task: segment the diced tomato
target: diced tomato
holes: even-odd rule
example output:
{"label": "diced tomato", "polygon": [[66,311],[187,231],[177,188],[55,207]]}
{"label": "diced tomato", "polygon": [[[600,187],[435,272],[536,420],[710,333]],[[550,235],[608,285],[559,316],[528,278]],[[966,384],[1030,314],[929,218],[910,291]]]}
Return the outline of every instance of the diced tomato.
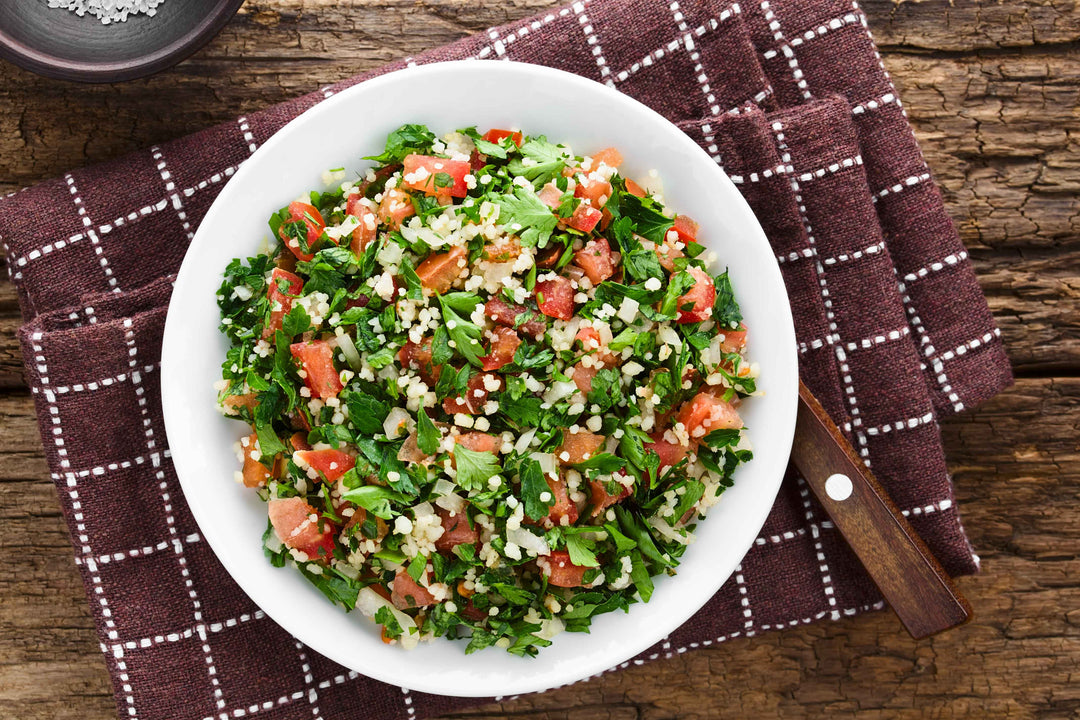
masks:
{"label": "diced tomato", "polygon": [[457,413],[474,414],[480,411],[487,400],[489,392],[485,383],[485,377],[488,383],[494,381],[500,390],[504,385],[501,377],[492,373],[480,373],[470,378],[468,382],[465,397],[461,396],[443,399],[443,408],[446,413],[451,415]]}
{"label": "diced tomato", "polygon": [[574,366],[573,380],[575,384],[581,392],[587,395],[592,391],[593,380],[601,368],[594,365],[587,368],[580,362]]}
{"label": "diced tomato", "polygon": [[625,187],[627,192],[637,197],[645,197],[647,193],[638,183],[626,177],[625,182]]}
{"label": "diced tomato", "polygon": [[[678,312],[676,322],[681,324],[701,322],[711,317],[716,296],[714,282],[708,274],[696,267],[691,267],[687,269],[695,279],[695,284],[683,295],[678,298],[676,305]],[[682,309],[689,303],[694,305],[689,309]]]}
{"label": "diced tomato", "polygon": [[404,157],[403,180],[402,187],[412,190],[421,191],[430,196],[465,198],[468,192],[465,177],[472,170],[468,161],[458,161],[430,156],[411,154]]}
{"label": "diced tomato", "polygon": [[599,209],[583,203],[576,208],[570,218],[565,221],[568,226],[585,233],[591,232],[599,222],[602,217],[602,213]]}
{"label": "diced tomato", "polygon": [[674,224],[672,229],[678,232],[679,240],[685,244],[691,242],[696,241],[699,226],[697,222],[685,215],[677,215],[674,220]]}
{"label": "diced tomato", "polygon": [[401,569],[397,573],[394,579],[391,600],[395,607],[401,610],[428,606],[435,603],[435,599],[428,590],[416,582],[405,570]]}
{"label": "diced tomato", "polygon": [[329,483],[334,483],[355,466],[355,459],[343,451],[331,448],[326,449],[297,451],[295,455],[302,463],[310,466],[320,473],[319,477]]}
{"label": "diced tomato", "polygon": [[470,158],[469,163],[471,171],[475,173],[477,171],[481,169],[487,165],[485,158],[478,150],[474,149],[470,154]]}
{"label": "diced tomato", "polygon": [[594,170],[599,163],[603,163],[612,168],[617,168],[623,163],[623,157],[619,151],[613,147],[609,147],[592,154],[593,166]]}
{"label": "diced tomato", "polygon": [[677,248],[665,238],[665,241],[657,246],[655,251],[662,267],[669,272],[674,271],[675,265],[675,260],[686,255],[682,250]]}
{"label": "diced tomato", "polygon": [[519,242],[516,238],[510,237],[502,240],[496,243],[485,245],[483,252],[484,259],[494,262],[501,263],[512,261],[520,255],[521,251],[521,246]]}
{"label": "diced tomato", "polygon": [[575,464],[580,463],[595,455],[604,444],[606,438],[602,435],[585,432],[572,433],[568,432],[564,436],[564,441],[556,453],[559,460],[565,464]]}
{"label": "diced tomato", "polygon": [[268,513],[270,521],[278,538],[288,547],[304,552],[311,560],[328,559],[333,555],[335,529],[332,524],[324,520],[321,523],[323,529],[320,531],[320,521],[317,511],[300,497],[291,497],[282,499],[271,499],[268,504]]}
{"label": "diced tomato", "polygon": [[606,238],[599,238],[588,242],[583,248],[574,254],[575,263],[583,269],[591,282],[595,285],[609,278],[614,274],[615,270],[611,248]]}
{"label": "diced tomato", "polygon": [[416,268],[416,272],[420,279],[423,286],[441,294],[448,291],[461,274],[466,264],[468,252],[466,248],[461,246],[456,246],[447,252],[431,254]]}
{"label": "diced tomato", "polygon": [[573,301],[574,291],[570,281],[566,278],[558,276],[553,279],[536,282],[535,291],[539,310],[547,316],[564,320],[570,320],[573,316]]}
{"label": "diced tomato", "polygon": [[307,441],[307,433],[303,432],[295,432],[290,438],[290,444],[295,451],[311,450],[310,446]]}
{"label": "diced tomato", "polygon": [[600,180],[592,180],[583,177],[578,183],[575,189],[574,195],[579,198],[588,199],[593,207],[597,209],[603,208],[612,193],[612,187],[610,183]]}
{"label": "diced tomato", "polygon": [[538,194],[539,199],[552,209],[557,210],[561,204],[561,198],[563,193],[554,183],[549,182],[542,188]]}
{"label": "diced tomato", "polygon": [[540,521],[546,526],[548,520],[552,526],[562,525],[565,516],[567,525],[572,525],[578,520],[579,514],[577,506],[570,500],[566,483],[563,479],[555,480],[549,477],[545,477],[554,499],[554,503],[549,509],[547,516]]}
{"label": "diced tomato", "polygon": [[475,526],[471,526],[464,512],[459,512],[452,516],[445,510],[440,508],[437,512],[442,521],[443,533],[435,542],[436,551],[449,552],[458,545],[463,544],[475,545],[479,540],[479,531]]}
{"label": "diced tomato", "polygon": [[652,441],[644,444],[644,449],[648,452],[655,452],[659,457],[658,473],[662,472],[667,468],[675,465],[683,459],[687,457],[689,453],[689,448],[676,443],[672,443],[664,440],[662,431],[652,434]]}
{"label": "diced tomato", "polygon": [[437,367],[432,364],[432,338],[424,338],[420,344],[415,343],[410,340],[399,350],[398,355],[399,364],[404,368],[417,370],[425,383],[432,386],[436,383],[441,373],[441,366]]}
{"label": "diced tomato", "polygon": [[[247,444],[243,446],[243,484],[247,487],[263,487],[273,475],[272,471],[251,455],[256,452],[257,435],[253,432],[247,439]],[[273,465],[277,467],[277,461],[275,457]]]}
{"label": "diced tomato", "polygon": [[415,209],[408,194],[399,188],[393,188],[383,192],[383,196],[379,206],[378,215],[379,220],[393,230],[399,229],[403,221],[415,213]]}
{"label": "diced tomato", "polygon": [[293,357],[301,362],[306,373],[305,383],[318,397],[325,399],[336,396],[343,388],[339,375],[333,364],[333,350],[328,342],[319,340],[292,344],[290,348]]}
{"label": "diced tomato", "polygon": [[376,237],[377,231],[378,218],[374,212],[361,202],[363,196],[359,194],[354,194],[349,196],[346,207],[346,213],[359,221],[359,227],[353,230],[352,235],[351,248],[353,252],[359,256]]}
{"label": "diced tomato", "polygon": [[469,432],[456,437],[455,443],[462,446],[471,451],[496,453],[501,446],[501,439],[491,434],[480,432]]}
{"label": "diced tomato", "polygon": [[[306,239],[309,249],[313,249],[325,229],[325,223],[319,211],[311,204],[295,201],[288,206],[289,218],[288,223],[303,222],[306,227]],[[279,231],[279,235],[293,254],[302,261],[309,261],[314,257],[314,253],[304,253],[297,239],[288,235],[286,230],[283,226]]]}
{"label": "diced tomato", "polygon": [[420,464],[426,466],[431,465],[434,460],[434,456],[430,456],[419,449],[418,442],[418,437],[416,432],[412,432],[406,439],[399,450],[397,458],[403,462]]}
{"label": "diced tomato", "polygon": [[738,352],[745,346],[747,330],[744,324],[740,324],[739,330],[720,329],[724,336],[724,340],[720,344],[720,348],[724,353]]}
{"label": "diced tomato", "polygon": [[553,243],[538,252],[535,262],[538,268],[545,269],[554,269],[558,263],[565,248]]}
{"label": "diced tomato", "polygon": [[268,285],[267,294],[271,308],[270,317],[262,335],[264,339],[272,338],[276,330],[281,329],[284,317],[291,311],[294,298],[299,295],[303,287],[303,282],[301,278],[290,272],[276,267],[272,272],[270,281]]}
{"label": "diced tomato", "polygon": [[241,408],[246,408],[253,412],[258,403],[257,394],[253,393],[248,393],[241,395],[231,395],[226,397],[222,402],[222,406],[232,415],[238,414]]}
{"label": "diced tomato", "polygon": [[[594,363],[598,361],[601,367],[582,368],[586,370],[594,370],[590,378],[602,367],[613,367],[619,362],[619,357],[610,352],[602,341],[600,334],[594,327],[584,326],[578,332],[574,339],[581,342],[583,351],[593,351]],[[588,390],[581,390],[587,394]],[[575,378],[578,371],[575,369]]]}
{"label": "diced tomato", "polygon": [[546,559],[548,581],[550,585],[569,588],[582,586],[583,577],[588,567],[574,565],[570,560],[568,551],[560,550],[551,553]]}
{"label": "diced tomato", "polygon": [[480,358],[484,371],[498,370],[513,361],[515,352],[521,344],[521,340],[516,332],[512,329],[504,327],[499,327],[494,330],[494,335],[487,355]]}
{"label": "diced tomato", "polygon": [[[354,506],[347,501],[340,504],[337,509],[342,510],[349,507],[353,507],[354,512],[342,528],[343,532],[359,525],[362,526],[365,522],[367,518],[367,512],[363,507]],[[389,532],[389,528],[384,520],[376,516],[374,518],[376,529],[375,539],[380,542]],[[390,599],[387,595],[386,599]]]}
{"label": "diced tomato", "polygon": [[[497,296],[493,296],[485,305],[485,314],[497,323],[504,326],[522,331],[534,337],[541,337],[547,329],[546,323],[533,312],[524,306],[509,304]],[[517,327],[517,320],[524,313],[529,313],[529,319]]]}
{"label": "diced tomato", "polygon": [[597,517],[607,508],[616,504],[627,497],[631,494],[631,488],[623,485],[619,484],[620,491],[614,495],[608,493],[604,482],[599,480],[592,480],[590,483],[590,503],[592,507],[591,517]]}
{"label": "diced tomato", "polygon": [[701,392],[681,407],[676,420],[683,424],[689,435],[694,444],[711,431],[719,429],[737,429],[743,426],[742,421],[733,405],[708,392]]}
{"label": "diced tomato", "polygon": [[489,129],[482,137],[485,141],[498,144],[503,138],[510,137],[512,141],[516,146],[521,147],[523,140],[523,136],[521,132],[498,129]]}

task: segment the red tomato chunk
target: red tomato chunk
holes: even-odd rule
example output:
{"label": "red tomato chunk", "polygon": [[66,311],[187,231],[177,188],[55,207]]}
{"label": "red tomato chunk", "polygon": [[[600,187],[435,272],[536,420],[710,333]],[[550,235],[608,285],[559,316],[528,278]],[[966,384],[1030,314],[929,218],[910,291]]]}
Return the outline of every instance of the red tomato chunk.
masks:
{"label": "red tomato chunk", "polygon": [[566,278],[558,276],[553,279],[536,282],[535,289],[538,306],[541,312],[550,317],[566,320],[570,320],[573,316],[573,303],[574,291],[570,281]]}
{"label": "red tomato chunk", "polygon": [[435,367],[432,362],[433,355],[431,338],[424,338],[420,344],[415,343],[410,340],[398,351],[399,364],[404,368],[417,370],[426,384],[433,385],[437,382],[441,372],[441,367]]}
{"label": "red tomato chunk", "polygon": [[398,610],[430,606],[436,601],[429,591],[414,580],[403,568],[397,572],[393,582],[393,589],[391,595],[391,601]]}
{"label": "red tomato chunk", "polygon": [[523,140],[523,136],[521,132],[498,129],[489,129],[482,137],[485,141],[498,144],[503,138],[510,137],[512,141],[516,146],[521,147]]}
{"label": "red tomato chunk", "polygon": [[[325,223],[319,211],[312,205],[298,201],[295,201],[288,206],[289,218],[288,223],[303,222],[306,227],[306,239],[309,249],[313,249],[325,229]],[[300,260],[309,261],[314,257],[314,253],[303,251],[298,240],[289,234],[283,226],[279,231],[279,235],[293,254]]]}
{"label": "red tomato chunk", "polygon": [[404,158],[403,179],[402,187],[412,190],[421,191],[430,196],[442,197],[465,198],[468,192],[465,177],[471,170],[469,162],[452,160],[429,156],[410,154]]}
{"label": "red tomato chunk", "polygon": [[379,206],[378,215],[379,220],[393,230],[399,229],[403,221],[416,213],[409,195],[396,187],[384,192]]}
{"label": "red tomato chunk", "polygon": [[359,226],[352,231],[351,250],[359,256],[376,237],[377,233],[378,218],[374,212],[361,202],[362,196],[358,194],[349,196],[346,207],[346,213],[359,221]]}
{"label": "red tomato chunk", "polygon": [[458,545],[462,544],[475,545],[479,540],[479,530],[475,527],[471,527],[463,511],[451,516],[447,510],[439,508],[438,513],[442,521],[443,533],[435,542],[436,551],[449,552]]}
{"label": "red tomato chunk", "polygon": [[[691,267],[687,269],[695,280],[695,284],[683,295],[678,298],[677,303],[678,313],[676,322],[682,324],[701,322],[711,317],[716,295],[714,283],[709,275],[697,267]],[[692,307],[684,310],[683,308],[692,302]]]}
{"label": "red tomato chunk", "polygon": [[303,280],[296,275],[280,268],[274,268],[268,287],[267,296],[271,305],[270,318],[263,332],[263,339],[269,339],[273,336],[275,331],[282,328],[283,319],[292,309],[294,297],[301,293],[303,286]]}
{"label": "red tomato chunk", "polygon": [[[497,323],[506,327],[518,329],[534,337],[541,337],[547,329],[546,323],[526,307],[507,303],[498,296],[493,296],[485,305],[485,314]],[[527,313],[531,315],[530,319],[517,327],[518,318]]]}
{"label": "red tomato chunk", "polygon": [[306,374],[305,382],[314,394],[323,399],[336,396],[343,388],[339,375],[333,364],[333,350],[328,342],[322,340],[291,344],[290,349],[293,357],[300,361]]}
{"label": "red tomato chunk", "polygon": [[420,279],[423,286],[441,294],[448,291],[463,272],[468,253],[465,247],[457,246],[447,252],[430,255],[416,268],[416,272]]}
{"label": "red tomato chunk", "polygon": [[488,397],[489,393],[484,378],[488,378],[487,383],[494,383],[500,390],[504,385],[501,377],[492,373],[477,373],[468,382],[465,397],[444,398],[443,403],[443,410],[450,415],[459,413],[474,414],[480,412]]}
{"label": "red tomato chunk", "polygon": [[722,429],[737,429],[743,426],[742,421],[733,405],[708,392],[701,392],[682,406],[677,416],[677,422],[682,423],[691,438],[691,442],[696,443],[707,434],[713,430]]}
{"label": "red tomato chunk", "polygon": [[331,448],[318,450],[305,450],[294,453],[302,463],[315,469],[319,474],[319,479],[324,479],[329,483],[334,483],[355,466],[355,458],[340,450]]}
{"label": "red tomato chunk", "polygon": [[497,370],[512,362],[517,349],[522,341],[514,330],[504,327],[495,328],[488,355],[480,358],[484,371]]}
{"label": "red tomato chunk", "polygon": [[604,238],[589,241],[581,250],[574,254],[575,263],[582,268],[591,282],[595,285],[611,277],[615,271],[612,253],[608,240]]}
{"label": "red tomato chunk", "polygon": [[582,586],[583,577],[588,568],[581,566],[574,565],[570,560],[568,552],[564,550],[554,551],[546,558],[547,564],[546,573],[549,577],[549,585],[569,588]]}
{"label": "red tomato chunk", "polygon": [[268,513],[271,524],[278,538],[288,547],[305,553],[310,560],[329,559],[333,554],[335,528],[326,520],[320,521],[318,514],[314,508],[298,496],[284,499],[271,499],[268,504]]}
{"label": "red tomato chunk", "polygon": [[582,203],[576,208],[570,218],[565,223],[570,227],[585,233],[591,232],[601,220],[602,216],[602,212],[594,207]]}

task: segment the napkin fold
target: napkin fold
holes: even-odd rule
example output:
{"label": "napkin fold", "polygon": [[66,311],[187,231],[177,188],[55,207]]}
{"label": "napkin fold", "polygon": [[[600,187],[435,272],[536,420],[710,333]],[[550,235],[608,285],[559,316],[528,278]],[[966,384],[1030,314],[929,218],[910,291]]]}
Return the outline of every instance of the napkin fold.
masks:
{"label": "napkin fold", "polygon": [[[594,0],[493,29],[218,127],[21,191],[0,201],[0,233],[26,321],[20,338],[49,466],[61,500],[123,718],[231,718],[235,717],[420,718],[479,702],[426,695],[358,676],[309,650],[262,615],[221,568],[191,517],[172,467],[161,415],[158,378],[161,338],[172,279],[207,208],[237,167],[285,122],[347,86],[406,65],[454,59],[510,59],[549,65],[607,83],[657,109],[695,139],[731,176],[760,220],[777,255],[794,311],[801,374],[945,566],[954,575],[978,568],[958,518],[937,425],[939,417],[978,404],[1012,382],[1000,337],[857,4],[835,0],[763,0],[754,6],[710,0]],[[790,473],[762,533],[732,578],[706,606],[668,638],[623,666],[796,624],[840,618],[882,606],[880,596],[800,478]]]}

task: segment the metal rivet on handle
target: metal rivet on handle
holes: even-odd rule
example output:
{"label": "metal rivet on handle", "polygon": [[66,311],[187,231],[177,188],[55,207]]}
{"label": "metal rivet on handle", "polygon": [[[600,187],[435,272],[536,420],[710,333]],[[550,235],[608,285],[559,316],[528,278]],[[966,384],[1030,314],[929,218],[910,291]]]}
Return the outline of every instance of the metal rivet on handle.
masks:
{"label": "metal rivet on handle", "polygon": [[837,473],[830,476],[826,479],[825,486],[826,493],[832,500],[840,502],[846,500],[853,493],[853,484],[851,480],[847,475]]}

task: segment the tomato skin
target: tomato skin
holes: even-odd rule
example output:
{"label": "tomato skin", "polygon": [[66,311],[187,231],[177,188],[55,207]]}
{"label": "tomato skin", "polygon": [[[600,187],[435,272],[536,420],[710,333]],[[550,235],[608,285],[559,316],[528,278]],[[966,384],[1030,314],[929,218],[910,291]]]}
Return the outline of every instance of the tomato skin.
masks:
{"label": "tomato skin", "polygon": [[[458,161],[430,156],[411,154],[404,157],[403,178],[402,186],[407,189],[424,192],[427,196],[462,198],[466,197],[468,192],[465,177],[472,170],[468,161]],[[439,174],[448,174],[452,180],[452,185],[441,187],[436,185],[434,177]],[[413,180],[406,179],[413,175]]]}
{"label": "tomato skin", "polygon": [[295,432],[290,438],[290,444],[294,451],[299,451],[310,450],[311,448],[307,441],[307,433],[303,432]]}
{"label": "tomato skin", "polygon": [[669,272],[673,272],[675,268],[675,260],[685,256],[684,252],[676,247],[665,239],[665,242],[656,246],[655,252],[662,267]]}
{"label": "tomato skin", "polygon": [[549,477],[545,477],[555,502],[549,509],[547,516],[540,522],[546,525],[545,521],[549,521],[554,526],[562,525],[562,519],[567,517],[567,524],[572,525],[579,519],[579,513],[577,507],[569,498],[566,482],[562,479],[554,480]]}
{"label": "tomato skin", "polygon": [[391,602],[400,610],[429,606],[435,603],[435,599],[427,589],[417,583],[405,570],[401,569],[397,573],[393,581],[393,588],[391,594]]}
{"label": "tomato skin", "polygon": [[[276,330],[281,330],[283,319],[292,309],[294,297],[299,295],[303,287],[303,280],[296,275],[286,270],[275,267],[272,272],[267,291],[267,296],[271,304],[270,317],[261,337],[268,339],[272,338]],[[278,283],[283,283],[286,289],[283,293]],[[274,309],[275,303],[280,305],[279,309]]]}
{"label": "tomato skin", "polygon": [[239,414],[240,408],[246,408],[253,412],[258,403],[256,392],[240,395],[231,395],[224,398],[221,405],[233,415]]}
{"label": "tomato skin", "polygon": [[331,484],[335,482],[355,466],[355,459],[341,450],[330,448],[318,450],[302,450],[295,453],[300,460],[316,470],[320,473],[319,478]]}
{"label": "tomato skin", "polygon": [[592,480],[590,483],[590,503],[593,508],[590,516],[594,518],[598,516],[606,509],[620,502],[631,494],[631,488],[625,486],[620,484],[621,490],[617,495],[612,495],[608,493],[605,487],[605,483],[599,480]]}
{"label": "tomato skin", "polygon": [[573,301],[574,291],[570,281],[566,278],[558,276],[556,278],[537,282],[535,288],[539,311],[550,317],[566,320],[570,320],[573,316]]}
{"label": "tomato skin", "polygon": [[268,502],[268,516],[277,536],[286,546],[306,553],[311,560],[327,560],[333,555],[335,529],[332,524],[322,520],[323,529],[320,533],[318,514],[314,508],[299,497],[272,499]]}
{"label": "tomato skin", "polygon": [[683,424],[690,437],[692,443],[697,443],[710,431],[720,429],[737,429],[743,426],[742,421],[733,405],[708,392],[700,392],[680,408],[676,421]]}
{"label": "tomato skin", "polygon": [[672,229],[676,231],[680,242],[687,243],[696,241],[697,234],[699,230],[699,224],[695,221],[687,216],[683,215],[676,215]]}
{"label": "tomato skin", "polygon": [[443,399],[443,410],[449,414],[461,413],[466,414],[474,414],[480,412],[483,406],[487,401],[489,393],[485,384],[485,378],[493,378],[501,391],[503,384],[502,377],[492,373],[478,373],[468,380],[465,397],[455,397]]}
{"label": "tomato skin", "polygon": [[596,226],[602,218],[602,212],[596,208],[582,203],[574,211],[571,217],[565,221],[568,226],[585,233],[591,232]]}
{"label": "tomato skin", "polygon": [[721,331],[724,335],[724,339],[720,344],[720,348],[724,353],[738,352],[745,346],[746,342],[747,329],[745,325],[740,323],[739,330],[734,330],[722,329]]}
{"label": "tomato skin", "polygon": [[346,207],[346,214],[355,217],[359,220],[359,226],[352,231],[351,249],[357,256],[361,255],[369,244],[376,239],[378,218],[374,212],[361,202],[363,196],[359,194],[354,194],[349,196]]}
{"label": "tomato skin", "polygon": [[456,545],[464,544],[475,545],[479,540],[479,531],[475,526],[471,527],[464,512],[460,512],[451,517],[448,511],[441,508],[436,511],[442,520],[443,533],[435,542],[436,551],[446,553],[451,552]]}
{"label": "tomato skin", "polygon": [[469,252],[465,247],[457,246],[444,253],[431,254],[416,268],[416,272],[420,279],[423,286],[430,289],[436,293],[442,294],[448,291],[461,274]]}
{"label": "tomato skin", "polygon": [[647,193],[638,183],[626,177],[625,182],[625,187],[627,192],[637,197],[642,198],[646,197]]}
{"label": "tomato skin", "polygon": [[485,141],[497,144],[504,138],[509,137],[516,146],[521,147],[523,140],[523,136],[521,132],[512,131],[501,129],[489,129],[482,137]]}
{"label": "tomato skin", "polygon": [[532,317],[520,326],[515,328],[517,319],[521,314],[530,312],[527,307],[507,303],[498,296],[494,296],[485,303],[485,314],[495,322],[506,327],[522,331],[534,337],[538,338],[543,335],[547,328],[547,324],[534,313],[531,313]]}
{"label": "tomato skin", "polygon": [[522,342],[514,330],[504,327],[499,327],[494,330],[495,336],[492,340],[488,355],[480,358],[484,371],[490,371],[499,369],[513,362],[515,352]]}
{"label": "tomato skin", "polygon": [[[242,474],[244,487],[263,487],[269,479],[273,476],[273,472],[265,467],[260,461],[253,458],[252,453],[256,448],[257,435],[253,433],[247,438],[248,442],[243,448],[244,457]],[[278,459],[274,458],[274,467],[277,468]]]}
{"label": "tomato skin", "polygon": [[[676,307],[679,308],[676,323],[683,324],[701,322],[711,317],[716,295],[714,282],[708,274],[696,267],[691,266],[688,271],[696,280],[695,285],[677,300]],[[693,307],[687,311],[681,308],[689,303],[693,303]]]}
{"label": "tomato skin", "polygon": [[683,459],[687,457],[689,453],[689,448],[676,443],[671,443],[663,439],[663,433],[655,433],[651,436],[653,441],[644,444],[645,451],[657,454],[659,458],[658,474],[663,472],[667,468],[675,465]]}
{"label": "tomato skin", "polygon": [[502,240],[495,244],[494,243],[485,245],[483,251],[483,258],[489,261],[501,263],[511,261],[517,258],[521,252],[521,247],[520,243],[516,238],[510,237]]}
{"label": "tomato skin", "polygon": [[568,551],[560,550],[551,552],[547,559],[548,566],[547,571],[549,584],[558,587],[572,588],[581,586],[583,582],[583,577],[588,568],[581,566],[574,565],[570,560]]}
{"label": "tomato skin", "polygon": [[561,198],[563,193],[554,183],[549,182],[539,191],[538,196],[540,200],[553,210],[557,210],[561,204]]}
{"label": "tomato skin", "polygon": [[398,351],[398,357],[399,363],[402,367],[417,370],[424,382],[430,386],[436,383],[441,373],[441,366],[437,367],[432,364],[432,341],[431,337],[425,337],[420,344],[415,343],[410,340]]}
{"label": "tomato skin", "polygon": [[305,383],[318,397],[325,399],[336,396],[343,388],[339,375],[333,364],[333,350],[327,341],[313,341],[290,344],[290,350],[294,358],[301,362],[306,373]]}
{"label": "tomato skin", "polygon": [[597,164],[603,163],[612,168],[617,168],[623,163],[623,157],[619,151],[613,147],[607,147],[591,155],[594,165],[594,169]]}
{"label": "tomato skin", "polygon": [[501,439],[493,435],[482,432],[475,431],[473,432],[465,433],[456,437],[455,444],[475,452],[489,452],[493,454],[497,453],[502,443]]}
{"label": "tomato skin", "polygon": [[600,180],[591,180],[586,177],[582,177],[579,181],[575,189],[574,195],[579,198],[588,199],[593,208],[602,209],[612,194],[612,187],[610,183]]}
{"label": "tomato skin", "polygon": [[615,273],[615,268],[611,249],[607,238],[599,238],[588,242],[583,248],[574,254],[575,263],[584,270],[590,281],[595,285],[611,277]]}
{"label": "tomato skin", "polygon": [[379,220],[393,230],[399,229],[403,221],[415,213],[415,209],[408,194],[399,188],[394,188],[384,192],[379,206],[378,215]]}
{"label": "tomato skin", "polygon": [[[325,223],[319,211],[311,204],[295,201],[288,206],[288,210],[290,218],[288,222],[303,222],[306,227],[306,237],[309,248],[314,249],[315,245],[325,230]],[[304,253],[296,240],[288,237],[283,229],[279,229],[279,236],[294,255],[300,260],[309,261],[314,257],[314,253]]]}
{"label": "tomato skin", "polygon": [[[556,452],[556,456],[562,464],[575,464],[583,462],[597,453],[604,444],[605,436],[587,432],[567,433],[560,448]],[[563,458],[563,453],[567,453],[567,458]]]}

